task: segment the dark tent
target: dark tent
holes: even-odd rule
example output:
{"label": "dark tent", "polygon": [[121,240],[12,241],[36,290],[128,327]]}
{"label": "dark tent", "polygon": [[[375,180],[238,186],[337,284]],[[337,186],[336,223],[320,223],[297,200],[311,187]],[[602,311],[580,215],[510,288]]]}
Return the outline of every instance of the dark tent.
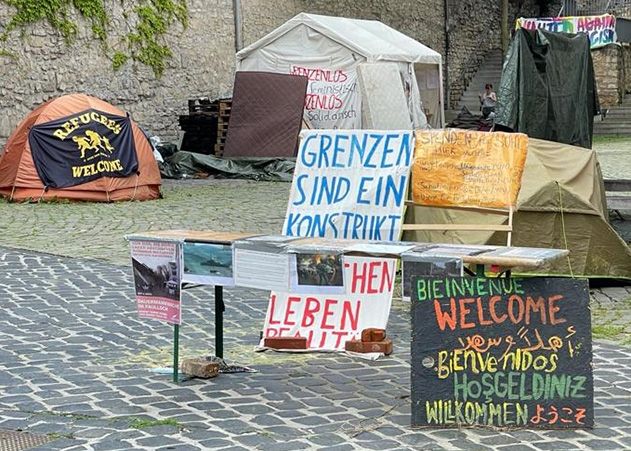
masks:
{"label": "dark tent", "polygon": [[498,93],[498,110],[496,120],[496,128],[502,130],[508,129],[526,134],[533,138],[538,138],[587,148],[591,148],[593,129],[593,118],[598,112],[599,108],[589,41],[586,34],[553,33],[541,30],[527,30],[522,28],[517,30],[509,48],[503,69],[500,87]]}

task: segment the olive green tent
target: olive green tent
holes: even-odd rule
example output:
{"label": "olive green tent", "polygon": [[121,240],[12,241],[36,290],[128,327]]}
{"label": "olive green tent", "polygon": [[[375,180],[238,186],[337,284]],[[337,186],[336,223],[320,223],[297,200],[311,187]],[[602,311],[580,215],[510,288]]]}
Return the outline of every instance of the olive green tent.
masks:
{"label": "olive green tent", "polygon": [[[530,138],[528,148],[528,153],[513,223],[512,245],[519,246],[570,249],[570,257],[538,270],[539,274],[552,274],[594,277],[631,278],[631,250],[608,223],[607,209],[601,171],[594,151],[568,145]],[[498,224],[507,222],[506,216],[478,212],[417,206],[409,208],[406,215],[406,223],[471,224]],[[407,231],[403,238],[408,241],[506,245],[506,232]]]}

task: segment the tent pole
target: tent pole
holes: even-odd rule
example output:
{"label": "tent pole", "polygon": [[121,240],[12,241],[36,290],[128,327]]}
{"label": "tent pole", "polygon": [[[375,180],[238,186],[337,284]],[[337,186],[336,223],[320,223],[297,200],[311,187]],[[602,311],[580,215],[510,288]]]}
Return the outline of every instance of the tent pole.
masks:
{"label": "tent pole", "polygon": [[440,96],[439,94],[440,102],[440,120],[441,118],[440,127],[445,129],[445,100],[443,84],[444,82],[443,80],[442,61],[439,65],[439,82]]}

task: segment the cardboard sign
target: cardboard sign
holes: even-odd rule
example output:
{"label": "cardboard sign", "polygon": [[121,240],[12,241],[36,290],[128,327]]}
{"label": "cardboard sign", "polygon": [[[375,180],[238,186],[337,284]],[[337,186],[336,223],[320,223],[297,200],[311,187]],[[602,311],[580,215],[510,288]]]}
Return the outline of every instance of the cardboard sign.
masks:
{"label": "cardboard sign", "polygon": [[458,427],[471,425],[514,428],[584,428],[594,426],[591,324],[587,281],[555,278],[511,279],[476,278],[436,278],[414,277],[412,284],[412,426]]}
{"label": "cardboard sign", "polygon": [[179,256],[180,246],[178,242],[130,240],[133,273],[138,313],[139,317],[165,321],[171,324],[181,324],[181,264]]}
{"label": "cardboard sign", "polygon": [[562,17],[548,18],[518,18],[516,22],[516,29],[522,28],[530,30],[542,29],[546,31],[554,32],[573,33],[580,33],[587,34],[592,49],[601,47],[617,42],[616,29],[616,20],[614,16],[610,14],[603,14],[605,15],[591,16]]}
{"label": "cardboard sign", "polygon": [[396,272],[395,259],[390,259],[344,256],[344,277],[346,289],[346,294],[330,294],[320,293],[316,294],[272,293],[263,331],[263,337],[307,337],[307,349],[318,350],[344,350],[345,342],[354,338],[360,339],[362,329],[371,328],[385,329],[391,305],[393,286]]}
{"label": "cardboard sign", "polygon": [[304,134],[301,142],[292,185],[288,208],[282,234],[289,236],[396,241],[400,235],[404,202],[406,198],[409,173],[413,150],[413,136],[409,131],[329,130],[312,130]]}
{"label": "cardboard sign", "polygon": [[494,133],[449,129],[445,130],[424,130],[416,132],[415,157],[412,172],[412,195],[415,203],[427,206],[458,206],[506,208],[516,203],[527,153],[528,138],[525,134],[509,133]]}

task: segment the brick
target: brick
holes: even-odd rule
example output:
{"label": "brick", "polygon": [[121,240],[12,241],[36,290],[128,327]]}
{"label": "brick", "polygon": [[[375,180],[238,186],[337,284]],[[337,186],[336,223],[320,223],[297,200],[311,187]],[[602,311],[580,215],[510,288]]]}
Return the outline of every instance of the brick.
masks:
{"label": "brick", "polygon": [[391,354],[393,347],[391,339],[387,338],[383,341],[367,342],[359,341],[355,340],[351,340],[346,342],[345,347],[346,351],[362,353],[366,353],[377,352],[387,355]]}
{"label": "brick", "polygon": [[379,342],[385,340],[386,335],[386,331],[383,329],[373,328],[369,328],[363,330],[361,334],[361,342]]}
{"label": "brick", "polygon": [[200,378],[209,378],[216,377],[219,372],[219,364],[210,362],[203,358],[191,358],[183,360],[181,366],[181,370],[184,374]]}
{"label": "brick", "polygon": [[264,339],[264,346],[269,348],[276,349],[296,349],[298,350],[307,349],[307,341],[306,337],[269,337]]}

